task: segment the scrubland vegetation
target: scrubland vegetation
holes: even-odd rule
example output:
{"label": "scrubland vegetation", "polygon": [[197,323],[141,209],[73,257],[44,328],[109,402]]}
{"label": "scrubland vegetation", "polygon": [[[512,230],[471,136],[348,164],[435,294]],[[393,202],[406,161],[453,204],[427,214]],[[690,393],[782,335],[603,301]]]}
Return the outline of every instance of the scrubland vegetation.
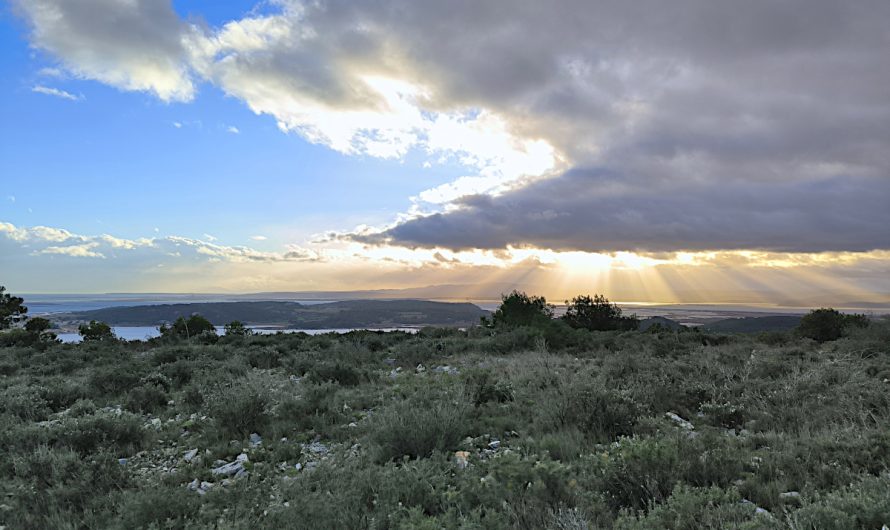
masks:
{"label": "scrubland vegetation", "polygon": [[[8,528],[284,528],[469,529],[704,528],[879,529],[890,520],[890,321],[845,321],[836,340],[817,341],[801,332],[735,335],[656,329],[635,332],[618,312],[613,330],[591,331],[584,322],[603,323],[589,312],[576,311],[569,322],[508,311],[495,314],[488,325],[467,329],[425,329],[416,334],[363,332],[311,336],[303,334],[255,336],[235,324],[227,336],[173,332],[146,342],[119,342],[96,322],[83,329],[92,338],[80,344],[59,344],[45,331],[0,331],[0,523]],[[526,296],[525,300],[547,313],[547,302]],[[582,309],[606,303],[601,299],[582,299]]]}

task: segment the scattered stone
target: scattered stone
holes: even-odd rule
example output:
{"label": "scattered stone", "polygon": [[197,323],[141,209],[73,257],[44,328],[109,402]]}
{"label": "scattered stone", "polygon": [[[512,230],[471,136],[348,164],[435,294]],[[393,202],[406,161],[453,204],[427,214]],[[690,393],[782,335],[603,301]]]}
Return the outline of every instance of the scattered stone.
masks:
{"label": "scattered stone", "polygon": [[250,443],[251,447],[257,447],[261,445],[262,444],[262,440],[261,436],[257,433],[251,433],[250,436]]}
{"label": "scattered stone", "polygon": [[149,425],[150,426],[157,430],[160,430],[162,423],[160,419],[158,418],[154,418],[150,420]]}
{"label": "scattered stone", "polygon": [[801,494],[797,491],[789,491],[787,492],[780,493],[780,498],[784,498],[788,499],[793,498],[799,498]]}
{"label": "scattered stone", "polygon": [[246,454],[242,453],[237,457],[235,461],[224,464],[211,470],[211,472],[215,475],[235,476],[237,478],[248,475],[243,463],[250,462]]}
{"label": "scattered stone", "polygon": [[399,374],[399,370],[395,369],[394,369],[390,371],[389,376],[392,379],[396,379]]}
{"label": "scattered stone", "polygon": [[183,458],[186,462],[190,462],[195,459],[198,453],[198,449],[196,448],[195,448],[184,453]]}
{"label": "scattered stone", "polygon": [[357,423],[355,422],[350,422],[348,425],[349,428],[355,428],[357,427]]}
{"label": "scattered stone", "polygon": [[671,412],[667,412],[665,415],[674,422],[680,427],[687,430],[693,430],[694,428],[693,424],[686,420],[681,417],[675,413]]}
{"label": "scattered stone", "polygon": [[388,358],[383,360],[384,363],[389,366],[394,366],[396,362],[396,359],[392,358]]}
{"label": "scattered stone", "polygon": [[772,514],[767,510],[758,506],[751,501],[747,499],[743,499],[739,502],[741,504],[754,506],[755,510],[755,514],[764,515],[768,517],[772,517]]}
{"label": "scattered stone", "polygon": [[439,373],[443,373],[451,375],[455,375],[459,374],[458,368],[447,365],[443,366],[438,366],[433,369],[434,372]]}
{"label": "scattered stone", "polygon": [[300,471],[302,470],[304,466],[300,463],[296,463],[295,465],[295,469],[296,471]]}
{"label": "scattered stone", "polygon": [[303,449],[314,455],[321,456],[325,456],[329,453],[330,449],[326,446],[320,442],[316,441],[309,444],[303,444]]}
{"label": "scattered stone", "polygon": [[488,447],[489,449],[496,450],[499,448],[501,443],[500,440],[495,439],[489,442]]}
{"label": "scattered stone", "polygon": [[188,490],[196,492],[200,495],[204,495],[213,488],[215,484],[211,482],[204,481],[200,481],[196,478],[186,486]]}
{"label": "scattered stone", "polygon": [[418,373],[422,373],[426,371],[425,367],[421,364],[418,364],[416,368],[416,372]]}
{"label": "scattered stone", "polygon": [[126,458],[119,458],[118,461],[119,465],[125,465],[128,463],[128,459]]}
{"label": "scattered stone", "polygon": [[464,469],[468,467],[469,463],[469,459],[470,453],[469,451],[456,451],[454,455],[455,462],[456,466],[460,469]]}

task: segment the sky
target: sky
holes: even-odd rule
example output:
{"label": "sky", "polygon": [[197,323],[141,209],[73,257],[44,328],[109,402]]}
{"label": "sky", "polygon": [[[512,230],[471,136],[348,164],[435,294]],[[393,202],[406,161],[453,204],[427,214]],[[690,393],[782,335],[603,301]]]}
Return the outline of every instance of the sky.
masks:
{"label": "sky", "polygon": [[443,285],[443,296],[488,296],[517,287],[559,300],[581,293],[600,293],[625,302],[733,302],[811,305],[890,301],[890,4],[884,0],[663,1],[391,1],[3,0],[0,15],[0,284],[22,293],[161,292],[238,292],[385,289]]}

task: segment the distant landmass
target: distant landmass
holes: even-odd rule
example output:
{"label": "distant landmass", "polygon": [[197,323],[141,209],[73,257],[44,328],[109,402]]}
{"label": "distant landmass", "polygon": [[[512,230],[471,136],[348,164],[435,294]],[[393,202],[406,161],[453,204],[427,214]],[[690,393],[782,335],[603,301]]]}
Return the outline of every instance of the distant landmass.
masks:
{"label": "distant landmass", "polygon": [[703,325],[702,329],[707,331],[722,332],[747,333],[773,331],[788,331],[797,327],[801,320],[801,316],[797,315],[777,315],[772,316],[737,318],[732,318],[720,320]]}
{"label": "distant landmass", "polygon": [[658,316],[654,316],[640,320],[638,329],[641,331],[646,331],[654,326],[658,326],[658,329],[676,331],[687,327],[676,321],[668,318]]}
{"label": "distant landmass", "polygon": [[165,304],[107,308],[85,311],[53,314],[50,318],[61,327],[71,326],[92,320],[102,321],[114,326],[156,326],[195,314],[200,314],[216,325],[222,325],[237,320],[249,325],[303,329],[374,328],[430,326],[462,327],[478,324],[481,317],[490,313],[471,303],[452,303],[417,300],[352,300],[327,303],[309,304],[280,301],[254,301]]}

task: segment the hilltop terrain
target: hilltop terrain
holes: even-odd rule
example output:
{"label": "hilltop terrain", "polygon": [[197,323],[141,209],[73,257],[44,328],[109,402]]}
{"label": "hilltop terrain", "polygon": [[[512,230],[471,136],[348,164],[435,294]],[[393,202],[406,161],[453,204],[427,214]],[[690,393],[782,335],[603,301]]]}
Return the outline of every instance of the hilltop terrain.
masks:
{"label": "hilltop terrain", "polygon": [[879,528],[890,520],[890,322],[878,321],[866,328],[852,327],[841,340],[820,343],[781,331],[760,335],[732,335],[681,330],[595,332],[561,326],[422,330],[419,334],[366,332],[317,335],[233,336],[124,342],[109,340],[63,345],[41,339],[30,346],[0,346],[0,526],[11,528],[225,528],[365,529],[450,528],[508,529]]}
{"label": "hilltop terrain", "polygon": [[51,315],[52,320],[65,327],[93,320],[103,321],[114,326],[155,326],[197,313],[219,326],[236,320],[251,325],[305,329],[368,328],[439,326],[465,327],[478,324],[480,318],[490,313],[470,303],[450,303],[419,300],[354,300],[313,304],[302,304],[294,302],[271,301],[220,302],[149,305],[126,307],[112,307],[88,311],[55,314]]}

